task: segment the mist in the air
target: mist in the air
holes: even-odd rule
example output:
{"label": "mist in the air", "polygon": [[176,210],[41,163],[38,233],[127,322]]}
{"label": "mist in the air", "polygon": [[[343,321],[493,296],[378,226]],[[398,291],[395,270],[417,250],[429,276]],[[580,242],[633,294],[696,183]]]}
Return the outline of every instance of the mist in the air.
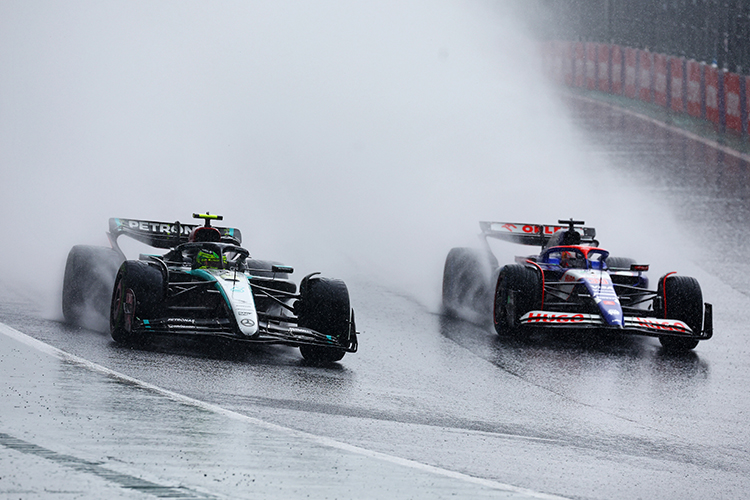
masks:
{"label": "mist in the air", "polygon": [[474,244],[480,219],[549,223],[561,218],[583,218],[591,225],[615,219],[625,223],[642,215],[638,209],[618,212],[624,197],[599,166],[584,160],[582,143],[546,80],[535,43],[501,2],[347,2],[343,1],[205,2],[30,2],[0,2],[0,162],[3,174],[0,199],[4,221],[3,246],[6,252],[20,242],[21,258],[0,259],[0,285],[57,300],[66,253],[76,243],[108,245],[105,233],[110,216],[188,222],[193,211],[223,214],[224,224],[242,229],[245,245],[255,257],[283,261],[303,273],[315,271],[342,278],[364,277],[407,292],[427,302],[438,296],[443,260],[450,247]]}

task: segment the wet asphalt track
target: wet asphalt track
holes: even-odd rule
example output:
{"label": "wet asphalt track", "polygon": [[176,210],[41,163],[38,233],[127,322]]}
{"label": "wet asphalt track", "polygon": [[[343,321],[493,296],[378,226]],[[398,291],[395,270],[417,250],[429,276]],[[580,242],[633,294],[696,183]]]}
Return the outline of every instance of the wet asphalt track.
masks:
{"label": "wet asphalt track", "polygon": [[0,495],[9,498],[74,498],[80,492],[92,497],[279,498],[338,498],[539,497],[547,494],[573,498],[742,498],[750,485],[750,412],[747,326],[750,319],[750,289],[729,265],[748,244],[737,223],[748,220],[746,165],[665,130],[593,104],[575,101],[577,117],[594,134],[598,154],[613,155],[674,209],[686,227],[711,243],[700,260],[682,271],[699,279],[706,297],[714,303],[715,337],[683,357],[665,354],[654,339],[533,336],[527,341],[498,338],[489,326],[444,318],[418,302],[363,278],[348,281],[357,309],[362,349],[331,369],[306,365],[294,349],[279,347],[252,349],[203,348],[166,339],[145,350],[133,350],[114,345],[107,334],[74,328],[46,319],[28,303],[4,297],[0,305],[0,322],[73,355],[149,385],[145,385],[41,352],[2,335],[2,408],[0,425]]}

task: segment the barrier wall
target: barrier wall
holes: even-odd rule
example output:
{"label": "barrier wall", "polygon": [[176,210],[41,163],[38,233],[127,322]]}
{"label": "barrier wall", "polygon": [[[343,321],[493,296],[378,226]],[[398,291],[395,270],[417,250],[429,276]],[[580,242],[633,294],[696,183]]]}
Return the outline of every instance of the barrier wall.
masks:
{"label": "barrier wall", "polygon": [[668,78],[670,82],[670,101],[669,105],[672,110],[678,112],[683,112],[685,99],[684,90],[684,83],[685,77],[683,67],[685,62],[683,58],[669,57],[668,60]]}
{"label": "barrier wall", "polygon": [[545,52],[552,81],[570,86],[605,92],[651,103],[664,107],[675,113],[683,113],[712,122],[719,131],[747,136],[750,129],[750,76],[741,76],[698,61],[615,45],[559,41],[550,43]]}
{"label": "barrier wall", "polygon": [[563,79],[565,85],[572,86],[574,82],[574,60],[573,56],[574,52],[574,47],[570,44],[564,43],[559,49],[562,55]]}
{"label": "barrier wall", "polygon": [[740,104],[740,94],[741,90],[740,83],[740,76],[729,72],[724,72],[725,116],[726,128],[735,132],[742,133],[742,116]]}
{"label": "barrier wall", "polygon": [[618,95],[622,94],[623,86],[623,52],[620,46],[615,45],[611,47],[610,53],[611,61],[611,72],[610,93]]}
{"label": "barrier wall", "polygon": [[610,72],[612,68],[610,64],[610,46],[605,44],[598,45],[597,58],[597,87],[599,91],[610,92]]}
{"label": "barrier wall", "polygon": [[638,76],[636,85],[638,98],[643,101],[647,102],[651,102],[652,84],[652,70],[653,62],[652,53],[645,51],[639,51],[637,61],[638,69],[637,74]]}
{"label": "barrier wall", "polygon": [[585,82],[586,61],[584,47],[583,43],[579,42],[574,45],[573,50],[573,56],[574,86],[579,87],[583,87]]}
{"label": "barrier wall", "polygon": [[585,43],[585,49],[586,87],[589,90],[596,90],[597,78],[597,60],[598,44],[592,43]]}
{"label": "barrier wall", "polygon": [[631,48],[624,48],[624,55],[625,63],[624,61],[625,70],[623,94],[627,97],[634,99],[637,94],[637,75],[638,67],[637,63],[638,57],[638,50]]}
{"label": "barrier wall", "polygon": [[719,95],[719,75],[718,68],[713,66],[704,67],[704,91],[705,113],[706,119],[718,125],[720,124]]}
{"label": "barrier wall", "polygon": [[653,56],[653,93],[654,103],[661,106],[666,107],[667,105],[667,55],[655,53]]}
{"label": "barrier wall", "polygon": [[703,117],[703,88],[702,86],[703,64],[694,60],[691,60],[687,62],[687,101],[686,108],[688,114],[695,117]]}

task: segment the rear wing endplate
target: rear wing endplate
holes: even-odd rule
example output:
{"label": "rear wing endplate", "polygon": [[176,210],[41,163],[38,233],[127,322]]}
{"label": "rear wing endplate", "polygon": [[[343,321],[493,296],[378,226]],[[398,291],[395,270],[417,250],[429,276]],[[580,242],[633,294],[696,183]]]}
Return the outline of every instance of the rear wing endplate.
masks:
{"label": "rear wing endplate", "polygon": [[[516,223],[498,222],[480,221],[480,227],[484,238],[488,237],[525,245],[538,246],[544,247],[554,233],[562,231],[569,229],[567,225],[545,225]],[[572,228],[581,235],[581,243],[585,244],[595,242],[596,230],[592,227],[579,227]]]}
{"label": "rear wing endplate", "polygon": [[[126,235],[136,240],[156,248],[172,248],[182,243],[188,242],[189,236],[192,230],[199,226],[195,224],[182,224],[178,222],[165,222],[116,218],[109,218],[109,233],[112,240],[116,241],[119,236]],[[236,239],[238,243],[242,242],[240,229],[235,228],[217,227],[223,236],[228,236]]]}

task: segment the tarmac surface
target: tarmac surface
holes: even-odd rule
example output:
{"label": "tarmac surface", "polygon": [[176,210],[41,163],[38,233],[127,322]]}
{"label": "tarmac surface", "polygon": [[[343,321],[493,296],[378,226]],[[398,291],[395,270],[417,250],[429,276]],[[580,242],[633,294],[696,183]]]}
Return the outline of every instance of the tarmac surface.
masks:
{"label": "tarmac surface", "polygon": [[[468,498],[547,499],[560,498],[421,464],[261,421],[142,382],[64,352],[0,323],[0,497],[9,499],[94,498],[178,498],[182,499],[249,498]],[[173,480],[187,469],[192,471],[192,481],[181,483]]]}

